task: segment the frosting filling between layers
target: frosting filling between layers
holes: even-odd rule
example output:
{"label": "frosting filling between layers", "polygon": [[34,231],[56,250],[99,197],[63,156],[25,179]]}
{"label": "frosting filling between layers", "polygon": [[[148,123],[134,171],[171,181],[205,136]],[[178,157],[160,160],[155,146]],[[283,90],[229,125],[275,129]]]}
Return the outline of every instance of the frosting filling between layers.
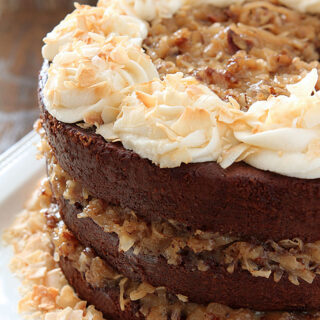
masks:
{"label": "frosting filling between layers", "polygon": [[[167,320],[168,318],[173,320],[182,318],[188,320],[199,320],[214,316],[220,319],[237,319],[244,317],[247,319],[268,319],[269,316],[273,319],[280,319],[285,315],[280,312],[257,313],[246,309],[241,309],[235,310],[223,305],[215,303],[211,303],[206,306],[188,302],[188,297],[179,294],[175,295],[168,293],[165,287],[160,287],[156,288],[145,282],[135,282],[125,277],[114,270],[104,261],[95,255],[91,249],[83,247],[65,227],[62,221],[60,221],[54,231],[53,236],[55,246],[55,250],[57,259],[64,257],[68,259],[76,269],[80,271],[88,283],[94,288],[107,290],[111,287],[119,287],[119,301],[122,312],[124,311],[129,302],[138,303],[140,307],[139,311],[145,316],[147,320]],[[290,314],[291,319],[304,319],[304,315],[296,314]],[[313,315],[306,314],[306,319]]]}
{"label": "frosting filling between layers", "polygon": [[204,306],[188,302],[188,298],[182,295],[174,295],[167,293],[166,288],[162,287],[156,288],[145,282],[141,283],[133,281],[116,272],[104,261],[95,255],[91,249],[83,247],[65,227],[63,223],[59,222],[58,226],[53,232],[53,242],[55,246],[55,251],[56,259],[66,258],[70,261],[74,268],[80,272],[88,283],[94,288],[107,290],[112,287],[119,288],[119,301],[121,310],[124,311],[130,302],[137,303],[140,305],[139,311],[145,316],[147,320],[167,320],[168,318],[174,320],[183,317],[187,320],[205,320],[209,316],[215,315],[222,319],[243,316],[247,319],[260,319],[260,314],[247,310],[233,310],[229,307],[214,303]]}
{"label": "frosting filling between layers", "polygon": [[[125,310],[130,302],[140,303],[140,312],[146,315],[147,320],[176,320],[180,318],[191,320],[207,319],[213,316],[223,320],[244,318],[250,320],[279,320],[287,319],[296,320],[309,320],[318,318],[318,313],[254,312],[247,309],[232,309],[224,305],[213,303],[206,306],[186,302],[187,297],[167,294],[165,288],[155,288],[146,283],[133,282],[114,270],[93,253],[90,248],[85,248],[78,243],[70,232],[64,228],[63,223],[59,222],[57,207],[53,202],[48,180],[46,178],[36,191],[23,212],[19,214],[13,225],[5,232],[4,237],[6,242],[13,245],[15,253],[10,267],[23,279],[24,284],[28,289],[23,291],[24,296],[19,305],[19,311],[30,318],[41,318],[57,320],[65,319],[84,320],[101,320],[105,318],[94,307],[79,299],[67,282],[55,260],[58,260],[66,254],[77,271],[81,272],[90,285],[98,290],[108,290],[108,286],[118,288],[118,301]],[[51,243],[55,235],[56,249]],[[58,223],[59,228],[55,229]]]}
{"label": "frosting filling between layers", "polygon": [[[49,70],[49,79],[44,91],[46,106],[52,115],[65,122],[84,121],[86,126],[95,125],[99,134],[109,141],[121,140],[124,146],[151,160],[162,167],[176,167],[182,163],[212,161],[218,161],[224,169],[234,162],[242,160],[260,169],[267,170],[294,177],[311,179],[320,178],[319,147],[320,127],[319,123],[318,62],[319,33],[320,25],[317,18],[296,12],[268,1],[246,2],[232,5],[228,8],[213,7],[207,4],[197,6],[192,2],[180,9],[169,6],[175,15],[156,12],[162,19],[152,19],[148,37],[146,33],[146,21],[133,14],[141,2],[126,2],[125,8],[136,8],[128,13],[119,0],[106,8],[79,7],[46,38],[44,56],[49,59],[57,53]],[[107,21],[122,19],[122,28],[113,28]],[[145,3],[145,10],[153,5],[161,7],[159,2],[150,0]],[[147,54],[141,50],[142,41]],[[170,76],[164,76],[169,73],[177,73]],[[183,70],[183,75],[175,72]]]}

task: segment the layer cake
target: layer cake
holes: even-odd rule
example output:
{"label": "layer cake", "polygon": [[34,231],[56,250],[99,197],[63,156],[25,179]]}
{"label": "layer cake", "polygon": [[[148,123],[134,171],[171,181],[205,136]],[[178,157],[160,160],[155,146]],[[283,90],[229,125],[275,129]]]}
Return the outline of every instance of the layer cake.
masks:
{"label": "layer cake", "polygon": [[[57,223],[62,231],[65,253],[56,242],[61,267],[70,283],[82,298],[87,300],[112,319],[187,319],[228,318],[231,308],[246,308],[256,311],[245,311],[246,316],[255,318],[276,316],[272,311],[312,311],[320,308],[320,281],[318,276],[320,260],[319,228],[320,174],[319,143],[320,131],[319,108],[319,38],[320,24],[317,6],[299,5],[284,1],[231,1],[227,5],[217,1],[118,1],[99,1],[97,7],[79,6],[46,37],[43,52],[45,60],[39,80],[39,99],[41,118],[38,129],[42,137],[42,148],[47,160],[47,170],[53,197],[59,208]],[[100,268],[90,273],[91,261],[99,261]],[[216,304],[230,310],[217,315]],[[82,249],[89,260],[79,265]],[[291,317],[312,317],[311,313],[306,314],[292,313]]]}

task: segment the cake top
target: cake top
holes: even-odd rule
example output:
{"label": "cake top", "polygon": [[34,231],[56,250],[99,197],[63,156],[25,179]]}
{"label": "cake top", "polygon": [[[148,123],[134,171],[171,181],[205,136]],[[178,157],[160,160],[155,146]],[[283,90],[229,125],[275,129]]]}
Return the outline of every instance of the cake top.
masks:
{"label": "cake top", "polygon": [[163,168],[180,166],[182,163],[216,161],[225,169],[236,161],[243,161],[257,168],[289,176],[309,179],[320,178],[320,83],[319,78],[320,20],[316,13],[320,12],[320,1],[272,1],[170,0],[99,0],[97,7],[76,5],[75,11],[69,15],[44,39],[43,56],[51,62],[44,92],[45,105],[49,112],[60,121],[79,124],[86,127],[95,126],[96,132],[109,141],[121,141],[124,147],[132,150]]}

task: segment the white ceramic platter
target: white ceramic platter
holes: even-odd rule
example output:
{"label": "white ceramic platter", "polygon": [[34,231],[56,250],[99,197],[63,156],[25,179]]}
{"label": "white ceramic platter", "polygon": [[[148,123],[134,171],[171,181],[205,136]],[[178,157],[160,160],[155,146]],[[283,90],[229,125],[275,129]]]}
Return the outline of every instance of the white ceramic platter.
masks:
{"label": "white ceramic platter", "polygon": [[36,145],[39,141],[38,135],[32,131],[2,155],[0,155],[0,320],[21,320],[22,318],[17,312],[17,307],[20,297],[18,289],[20,285],[19,281],[10,271],[8,266],[12,255],[12,248],[4,246],[2,239],[2,232],[11,225],[15,217],[23,208],[24,204],[33,191],[40,180],[45,174],[45,165],[44,160],[36,160]]}

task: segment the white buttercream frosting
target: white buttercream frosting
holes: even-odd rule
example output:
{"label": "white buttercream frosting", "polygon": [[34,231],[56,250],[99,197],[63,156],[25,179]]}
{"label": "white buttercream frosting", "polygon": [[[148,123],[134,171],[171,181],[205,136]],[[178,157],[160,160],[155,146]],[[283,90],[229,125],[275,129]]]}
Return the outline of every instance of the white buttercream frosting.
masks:
{"label": "white buttercream frosting", "polygon": [[98,6],[105,7],[110,7],[110,5],[115,5],[122,10],[125,14],[136,16],[141,19],[148,21],[150,21],[156,18],[168,18],[172,17],[177,10],[183,5],[185,0],[98,0]]}
{"label": "white buttercream frosting", "polygon": [[76,5],[76,9],[70,14],[44,38],[45,45],[43,46],[42,53],[44,58],[50,61],[54,58],[65,45],[71,42],[75,39],[82,40],[86,40],[89,33],[95,33],[107,36],[111,34],[114,34],[122,36],[128,36],[133,41],[140,45],[143,39],[147,36],[148,30],[146,22],[133,16],[129,16],[121,14],[112,8],[106,8],[92,7],[84,5]]}
{"label": "white buttercream frosting", "polygon": [[262,101],[254,103],[247,112],[233,118],[238,123],[233,125],[233,129],[235,137],[238,141],[243,143],[253,151],[244,160],[249,164],[260,169],[267,170],[289,176],[304,178],[320,178],[320,91],[315,91],[315,86],[318,79],[318,74],[315,68],[303,79],[299,83],[287,86],[290,96],[271,97],[266,101]]}
{"label": "white buttercream frosting", "polygon": [[[156,18],[170,18],[177,12],[182,5],[186,4],[190,5],[211,4],[221,8],[236,3],[241,4],[245,0],[139,0],[100,0],[97,7],[76,4],[76,9],[70,14],[44,38],[45,44],[42,49],[42,54],[45,59],[52,61],[55,56],[61,49],[65,45],[73,41],[73,39],[85,40],[89,31],[107,36],[112,33],[119,35],[127,35],[139,45],[147,35],[148,29],[146,21],[150,21]],[[320,13],[320,0],[280,0],[281,3],[287,6],[303,12]]]}
{"label": "white buttercream frosting", "polygon": [[140,47],[129,41],[127,37],[111,35],[107,38],[96,34],[91,34],[89,44],[79,40],[69,44],[55,57],[48,71],[48,79],[44,91],[46,106],[49,112],[59,120],[69,123],[85,120],[89,124],[106,123],[114,120],[118,112],[117,108],[125,95],[124,90],[129,86],[151,80],[158,76],[156,69],[151,61],[150,57],[145,54]]}
{"label": "white buttercream frosting", "polygon": [[125,147],[133,150],[141,156],[149,159],[162,167],[176,167],[182,163],[212,161],[218,161],[224,169],[237,161],[242,160],[255,167],[289,176],[312,179],[320,177],[320,92],[315,92],[315,86],[318,79],[317,71],[315,69],[297,84],[287,86],[291,96],[270,97],[267,101],[260,101],[253,104],[248,112],[241,111],[237,102],[233,100],[228,103],[223,101],[206,87],[200,84],[193,77],[183,78],[181,74],[169,75],[162,81],[158,80],[136,87],[132,93],[124,99],[120,107],[121,111],[116,121],[110,124],[99,126],[97,132],[109,140],[120,139]]}
{"label": "white buttercream frosting", "polygon": [[113,125],[103,125],[96,131],[107,139],[120,139],[126,148],[134,150],[140,155],[151,160],[162,167],[177,167],[183,162],[199,162],[216,160],[221,152],[221,139],[216,122],[216,113],[219,104],[224,103],[208,88],[200,84],[192,77],[185,78],[179,73],[174,75],[167,75],[164,81],[156,80],[146,84],[138,86],[129,96],[125,98],[121,106],[121,112]]}
{"label": "white buttercream frosting", "polygon": [[[192,77],[184,78],[181,73],[166,76],[161,82],[156,69],[149,56],[144,53],[141,47],[142,41],[147,35],[148,29],[146,22],[159,17],[171,17],[183,3],[200,3],[192,0],[171,1],[159,0],[99,0],[99,7],[79,6],[46,37],[43,51],[44,59],[53,60],[48,72],[48,79],[44,91],[44,102],[49,112],[59,120],[68,123],[81,121],[97,127],[96,131],[109,141],[121,141],[126,148],[133,150],[141,156],[149,159],[161,167],[178,167],[181,163],[217,161],[224,169],[237,161],[244,161],[257,168],[274,172],[288,176],[311,179],[320,177],[320,91],[314,90],[319,75],[315,69],[297,84],[287,86],[290,96],[271,97],[267,100],[254,103],[247,112],[242,112],[237,102],[231,98],[228,102],[222,100],[208,88]],[[317,1],[291,1],[281,0],[279,1],[302,11],[318,12]],[[210,3],[217,6],[226,6],[243,0],[199,0],[203,3]]]}

